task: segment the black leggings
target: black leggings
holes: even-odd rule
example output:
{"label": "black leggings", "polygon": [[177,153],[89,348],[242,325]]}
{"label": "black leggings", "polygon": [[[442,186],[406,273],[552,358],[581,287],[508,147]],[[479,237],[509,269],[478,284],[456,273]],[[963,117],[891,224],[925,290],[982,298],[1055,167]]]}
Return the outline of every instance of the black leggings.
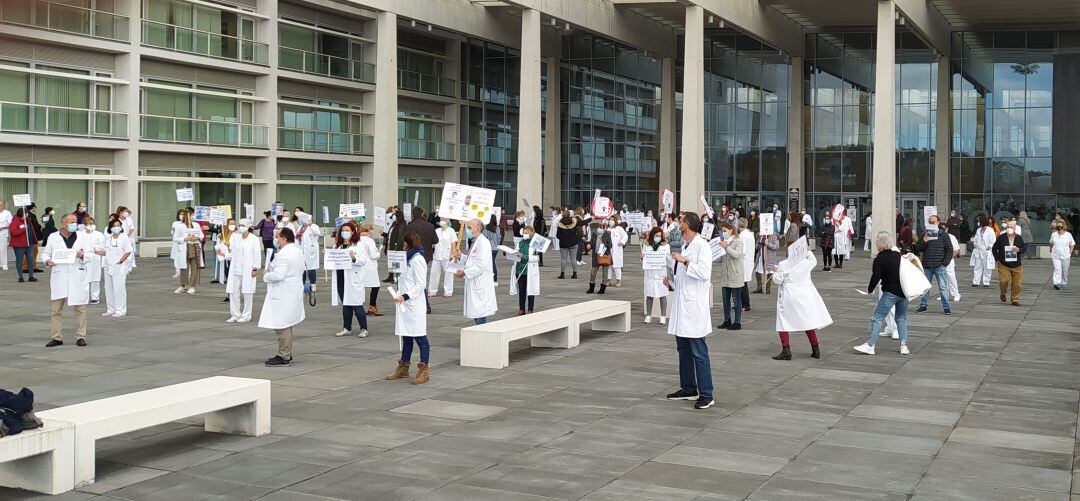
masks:
{"label": "black leggings", "polygon": [[823,258],[824,268],[831,268],[833,260],[832,247],[822,247]]}
{"label": "black leggings", "polygon": [[369,307],[376,307],[376,301],[379,291],[380,287],[372,287],[371,290],[369,300]]}

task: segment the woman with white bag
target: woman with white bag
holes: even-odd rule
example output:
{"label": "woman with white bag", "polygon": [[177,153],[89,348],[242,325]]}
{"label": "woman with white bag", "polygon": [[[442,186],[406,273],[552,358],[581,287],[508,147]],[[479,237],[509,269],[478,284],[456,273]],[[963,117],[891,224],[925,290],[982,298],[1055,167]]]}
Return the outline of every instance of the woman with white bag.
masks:
{"label": "woman with white bag", "polygon": [[[882,289],[882,294],[873,313],[868,341],[854,348],[855,351],[870,355],[875,354],[875,347],[886,318],[891,309],[895,308],[895,317],[900,343],[900,354],[905,355],[911,354],[907,345],[907,322],[908,298],[901,283],[901,269],[903,258],[898,251],[892,250],[895,244],[889,232],[880,231],[875,239],[875,246],[878,252],[873,264],[873,273],[866,292],[873,294],[880,281]],[[928,289],[911,291],[920,295]]]}

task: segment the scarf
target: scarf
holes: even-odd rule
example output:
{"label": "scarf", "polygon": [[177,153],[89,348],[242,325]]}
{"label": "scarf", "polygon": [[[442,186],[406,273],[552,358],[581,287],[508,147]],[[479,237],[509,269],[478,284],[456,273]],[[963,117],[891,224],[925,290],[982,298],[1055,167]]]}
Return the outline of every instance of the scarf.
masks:
{"label": "scarf", "polygon": [[419,254],[423,254],[424,250],[422,247],[417,247],[415,248],[411,248],[406,251],[407,252],[406,256],[406,260],[407,266],[410,261],[414,255]]}

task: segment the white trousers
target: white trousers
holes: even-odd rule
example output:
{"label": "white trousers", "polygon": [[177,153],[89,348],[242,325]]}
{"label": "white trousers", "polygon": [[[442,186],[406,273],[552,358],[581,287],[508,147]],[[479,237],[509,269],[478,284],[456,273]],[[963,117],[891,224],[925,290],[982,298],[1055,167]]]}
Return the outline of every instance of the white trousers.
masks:
{"label": "white trousers", "polygon": [[979,251],[974,251],[978,253],[973,256],[974,268],[973,272],[974,272],[972,284],[975,285],[990,285],[992,274],[995,268],[987,268],[987,259],[991,259],[988,254],[984,254]]}
{"label": "white trousers", "polygon": [[948,287],[949,287],[950,299],[958,302],[961,296],[959,289],[955,269],[955,257],[952,262],[948,265],[946,270]]}
{"label": "white trousers", "polygon": [[1052,260],[1054,269],[1053,274],[1053,285],[1068,285],[1068,272],[1070,264],[1070,257],[1053,257]]}
{"label": "white trousers", "polygon": [[89,296],[91,301],[100,301],[101,281],[93,281],[89,283]]}
{"label": "white trousers", "polygon": [[616,280],[621,280],[622,276],[622,268],[609,267],[608,272],[608,280],[613,278]]}
{"label": "white trousers", "polygon": [[105,291],[107,311],[115,313],[127,314],[126,274],[117,275],[105,274]]}
{"label": "white trousers", "polygon": [[865,251],[869,251],[870,249],[870,238],[865,238],[864,241],[864,246],[863,250]]}
{"label": "white trousers", "polygon": [[443,276],[444,292],[449,294],[453,292],[454,284],[454,275],[446,271],[449,260],[433,260],[430,265],[428,284],[428,289],[429,293],[435,293],[438,289],[440,276]]}
{"label": "white trousers", "polygon": [[9,261],[8,252],[10,241],[10,234],[8,230],[0,231],[0,266],[3,270],[7,270]]}
{"label": "white trousers", "polygon": [[251,320],[253,298],[254,294],[238,292],[233,291],[230,296],[230,312],[231,316],[239,320]]}

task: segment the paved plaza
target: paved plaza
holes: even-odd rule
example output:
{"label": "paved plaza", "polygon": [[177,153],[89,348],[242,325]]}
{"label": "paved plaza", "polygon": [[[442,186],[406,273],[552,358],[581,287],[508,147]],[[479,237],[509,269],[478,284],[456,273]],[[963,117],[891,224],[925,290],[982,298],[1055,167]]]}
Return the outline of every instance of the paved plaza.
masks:
{"label": "paved plaza", "polygon": [[[48,282],[17,284],[13,272],[0,278],[4,317],[0,329],[0,388],[31,387],[43,409],[217,375],[272,379],[272,435],[256,438],[204,433],[198,418],[99,441],[96,483],[50,500],[223,500],[308,501],[343,500],[711,500],[716,499],[1061,500],[1080,499],[1080,463],[1075,462],[1080,375],[1080,292],[1052,290],[1048,260],[1027,263],[1021,308],[1000,304],[996,287],[971,289],[967,258],[960,259],[961,300],[946,317],[938,304],[909,318],[912,356],[899,356],[896,341],[881,339],[876,357],[858,355],[850,349],[866,337],[873,300],[852,290],[867,287],[870,259],[861,252],[841,270],[813,275],[836,323],[820,332],[824,358],[814,361],[802,333],[792,333],[793,361],[773,361],[780,344],[774,330],[775,296],[752,295],[753,311],[743,315],[744,330],[715,332],[709,337],[717,406],[703,411],[664,398],[678,383],[675,344],[663,326],[642,324],[641,269],[628,266],[623,287],[610,289],[606,298],[634,301],[633,331],[627,334],[582,332],[582,346],[571,350],[529,348],[527,340],[513,343],[509,369],[493,370],[458,366],[458,330],[471,323],[461,315],[461,296],[431,299],[432,382],[421,386],[385,381],[398,355],[392,315],[370,319],[370,338],[335,338],[342,316],[324,291],[296,332],[294,365],[280,369],[262,366],[277,346],[273,333],[249,324],[228,324],[223,287],[204,284],[195,296],[175,295],[170,260],[144,258],[129,279],[130,315],[123,319],[101,319],[105,304],[89,307],[89,347],[73,346],[71,310],[65,313],[67,345],[48,350]],[[578,280],[557,280],[558,262],[552,255],[543,269],[538,310],[586,300],[587,268]],[[499,319],[514,315],[517,298],[507,295],[509,263],[500,257]],[[39,499],[26,491],[0,490],[0,500]],[[254,313],[257,319],[265,288],[261,283]],[[379,305],[393,312],[386,292]],[[723,321],[716,307],[713,324]]]}

